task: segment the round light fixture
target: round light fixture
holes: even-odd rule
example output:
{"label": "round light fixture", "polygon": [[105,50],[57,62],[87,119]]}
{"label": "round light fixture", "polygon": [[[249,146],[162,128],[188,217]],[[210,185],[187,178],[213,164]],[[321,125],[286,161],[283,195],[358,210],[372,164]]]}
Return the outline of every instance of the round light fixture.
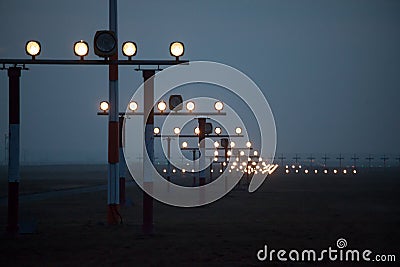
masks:
{"label": "round light fixture", "polygon": [[167,106],[166,102],[164,101],[160,101],[159,103],[158,101],[157,108],[160,112],[164,112],[166,110]]}
{"label": "round light fixture", "polygon": [[184,46],[182,42],[172,42],[170,45],[170,54],[176,58],[176,60],[179,60],[179,57],[183,55],[184,53]]}
{"label": "round light fixture", "polygon": [[190,112],[191,112],[195,109],[195,105],[193,101],[190,101],[186,103],[186,109]]}
{"label": "round light fixture", "polygon": [[135,111],[138,109],[138,105],[137,102],[133,101],[132,100],[129,104],[128,108],[130,109],[128,110]]}
{"label": "round light fixture", "polygon": [[239,135],[242,133],[242,128],[238,127],[235,129],[236,134]]}
{"label": "round light fixture", "polygon": [[175,127],[173,130],[174,132],[174,134],[179,135],[181,130],[180,129],[179,127]]}
{"label": "round light fixture", "polygon": [[101,109],[104,113],[105,112],[109,110],[109,103],[107,101],[103,101],[101,102],[100,103],[100,111]]}
{"label": "round light fixture", "polygon": [[132,56],[135,56],[137,52],[137,48],[136,43],[131,41],[126,41],[128,42],[124,42],[122,46],[122,51],[124,56],[128,57],[129,60],[131,60]]}
{"label": "round light fixture", "polygon": [[82,40],[80,40],[74,44],[74,51],[75,55],[80,57],[81,60],[83,60],[85,56],[87,56],[89,52],[89,48],[88,43]]}
{"label": "round light fixture", "polygon": [[224,105],[221,101],[217,101],[216,103],[215,101],[214,107],[217,111],[221,111],[224,107]]}
{"label": "round light fixture", "polygon": [[41,46],[40,42],[33,40],[31,40],[26,43],[25,50],[28,55],[32,56],[32,59],[35,59],[36,56],[40,54],[41,50]]}

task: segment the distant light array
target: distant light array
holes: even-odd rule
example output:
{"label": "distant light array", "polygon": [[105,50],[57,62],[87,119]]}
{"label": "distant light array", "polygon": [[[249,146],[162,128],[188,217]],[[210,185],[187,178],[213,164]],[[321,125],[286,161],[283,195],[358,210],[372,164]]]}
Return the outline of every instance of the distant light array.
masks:
{"label": "distant light array", "polygon": [[313,174],[311,173],[317,174],[320,172],[324,174],[333,174],[337,175],[342,174],[357,174],[358,172],[356,168],[337,168],[331,169],[325,168],[321,171],[320,169],[314,168],[308,167],[310,168],[304,168],[303,169],[301,165],[290,165],[292,166],[286,165],[285,168],[285,173],[288,174],[292,173],[299,174]]}

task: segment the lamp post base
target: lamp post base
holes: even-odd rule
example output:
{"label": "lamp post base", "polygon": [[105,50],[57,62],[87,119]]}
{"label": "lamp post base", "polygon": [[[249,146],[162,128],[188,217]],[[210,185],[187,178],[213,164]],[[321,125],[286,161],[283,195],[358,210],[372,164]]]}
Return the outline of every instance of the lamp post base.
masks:
{"label": "lamp post base", "polygon": [[19,230],[18,219],[18,213],[19,213],[18,209],[19,203],[18,199],[19,189],[19,182],[9,182],[8,185],[8,223],[6,228],[7,234],[12,235],[17,235]]}
{"label": "lamp post base", "polygon": [[121,206],[125,206],[126,204],[126,194],[125,183],[125,179],[124,177],[120,177],[119,182],[119,186],[120,196],[119,201],[120,199],[120,204]]}
{"label": "lamp post base", "polygon": [[[143,221],[142,230],[144,234],[153,234],[154,229],[153,220],[153,199],[150,195],[145,192],[143,192]],[[153,182],[145,182],[144,185],[145,190],[150,193],[153,191]]]}
{"label": "lamp post base", "polygon": [[116,225],[120,223],[121,221],[121,217],[119,212],[120,206],[119,208],[119,204],[109,204],[108,207],[107,219],[108,225]]}

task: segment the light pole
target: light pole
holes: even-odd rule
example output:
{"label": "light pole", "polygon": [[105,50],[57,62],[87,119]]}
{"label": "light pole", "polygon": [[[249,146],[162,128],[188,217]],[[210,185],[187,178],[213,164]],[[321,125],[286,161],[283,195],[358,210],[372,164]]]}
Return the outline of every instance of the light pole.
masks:
{"label": "light pole", "polygon": [[[183,147],[180,149],[188,151],[192,151],[192,157],[193,165],[193,169],[195,169],[196,165],[195,167],[196,153],[198,149],[199,151],[199,148],[193,148]],[[193,179],[192,186],[195,187],[196,185],[196,172],[193,172]]]}
{"label": "light pole", "polygon": [[324,161],[324,168],[326,168],[327,164],[327,160],[331,158],[327,157],[326,153],[323,158],[322,156],[322,158]]}
{"label": "light pole", "polygon": [[311,153],[310,157],[306,158],[310,160],[310,167],[314,166],[313,165],[313,162],[315,158],[316,157],[311,156],[313,155]]}
{"label": "light pole", "polygon": [[297,153],[294,158],[293,156],[293,159],[295,159],[296,166],[298,164],[298,160],[301,159],[298,155]]}
{"label": "light pole", "polygon": [[18,233],[19,193],[19,188],[20,174],[19,169],[20,143],[20,85],[21,67],[8,67],[9,87],[9,147],[8,170],[8,212],[7,233],[14,235]]}
{"label": "light pole", "polygon": [[281,161],[281,166],[283,166],[283,163],[286,158],[286,157],[283,156],[283,152],[280,157],[278,159],[282,160]]}
{"label": "light pole", "polygon": [[206,118],[198,118],[198,123],[200,132],[199,133],[199,138],[198,138],[200,146],[200,151],[199,166],[200,171],[199,176],[199,184],[200,186],[205,185],[206,181],[205,174],[204,166],[205,168],[205,144],[206,126]]}
{"label": "light pole", "polygon": [[119,197],[119,201],[120,205],[125,206],[126,202],[126,190],[125,186],[126,180],[126,170],[127,168],[123,151],[124,146],[125,142],[124,127],[124,118],[123,116],[119,116],[119,167]]}
{"label": "light pole", "polygon": [[[170,161],[171,153],[170,149],[171,143],[171,137],[166,137],[167,143],[167,158],[168,156],[167,165],[167,181],[169,181],[170,183],[171,177],[170,178],[171,173],[171,165]],[[168,184],[168,189],[169,187],[169,182]]]}
{"label": "light pole", "polygon": [[385,170],[386,168],[386,162],[389,158],[385,155],[382,155],[384,156],[380,159],[383,160],[383,166]]}
{"label": "light pole", "polygon": [[371,162],[374,158],[370,156],[372,155],[370,155],[365,159],[367,159],[369,164],[368,163],[369,170],[371,167]]}
{"label": "light pole", "polygon": [[9,154],[8,149],[9,145],[8,142],[9,138],[8,134],[5,134],[4,137],[4,147],[5,155],[4,153],[5,165],[8,161],[8,152]]}
{"label": "light pole", "polygon": [[154,97],[154,80],[155,70],[143,70],[144,88],[144,103],[145,125],[145,145],[143,154],[145,155],[147,152],[148,157],[144,157],[144,168],[143,172],[144,178],[143,185],[144,189],[143,196],[143,222],[142,229],[144,233],[149,234],[153,233],[153,199],[147,192],[151,193],[153,189],[153,179],[151,176],[151,166],[154,166]]}
{"label": "light pole", "polygon": [[354,169],[355,167],[356,169],[356,164],[358,159],[360,158],[355,156],[357,155],[355,153],[351,159],[353,160]]}
{"label": "light pole", "polygon": [[[108,137],[108,209],[107,220],[109,225],[118,224],[118,219],[120,218],[119,211],[119,193],[119,151],[119,112],[118,79],[118,64],[109,64],[109,100],[110,108],[109,112]],[[117,26],[117,0],[109,0],[109,30],[114,33],[116,38],[118,37]],[[114,53],[111,59],[114,60],[118,60],[118,53]]]}
{"label": "light pole", "polygon": [[343,158],[341,153],[340,152],[339,157],[335,158],[339,160],[339,168],[341,168],[342,164],[342,160],[345,158]]}

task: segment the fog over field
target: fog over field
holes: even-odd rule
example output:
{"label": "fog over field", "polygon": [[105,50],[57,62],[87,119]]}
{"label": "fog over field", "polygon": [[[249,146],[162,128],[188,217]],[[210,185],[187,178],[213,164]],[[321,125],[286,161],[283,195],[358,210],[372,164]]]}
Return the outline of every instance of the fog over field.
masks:
{"label": "fog over field", "polygon": [[[396,1],[289,1],[206,1],[119,1],[119,44],[126,40],[134,40],[138,45],[137,59],[171,59],[168,50],[169,43],[178,39],[186,44],[183,59],[216,61],[236,68],[250,77],[260,88],[271,106],[277,129],[277,153],[355,153],[376,154],[377,159],[384,153],[396,155],[400,147],[399,100],[400,34],[400,3]],[[27,164],[60,163],[104,163],[107,159],[107,118],[96,115],[100,101],[108,98],[108,68],[97,66],[30,66],[30,71],[23,71],[21,79],[21,161]],[[27,58],[24,49],[26,41],[32,39],[40,40],[42,47],[41,59],[56,58],[75,59],[72,48],[73,42],[85,39],[92,47],[94,32],[108,28],[108,1],[57,1],[43,0],[33,1],[0,1],[1,32],[0,58]],[[8,75],[4,70],[0,75],[0,161],[5,164],[8,127]],[[141,74],[128,67],[120,67],[119,81],[120,95],[120,110],[124,110],[131,96],[142,81]],[[199,95],[213,96],[233,105],[245,114],[249,111],[232,96],[210,86],[192,85],[183,90],[185,99]],[[97,59],[91,46],[87,59]]]}

